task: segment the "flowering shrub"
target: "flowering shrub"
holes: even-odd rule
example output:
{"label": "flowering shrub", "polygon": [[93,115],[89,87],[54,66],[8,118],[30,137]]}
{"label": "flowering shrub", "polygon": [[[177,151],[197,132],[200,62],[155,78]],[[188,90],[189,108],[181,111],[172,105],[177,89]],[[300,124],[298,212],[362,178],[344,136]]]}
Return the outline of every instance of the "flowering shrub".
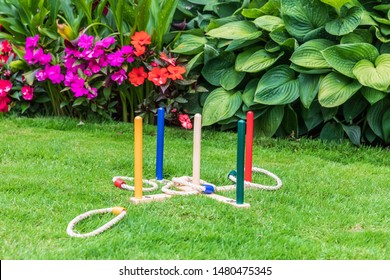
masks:
{"label": "flowering shrub", "polygon": [[[87,108],[104,116],[110,117],[110,113],[117,113],[117,109],[123,109],[123,120],[127,120],[127,102],[139,113],[147,113],[160,106],[166,106],[168,112],[172,110],[176,120],[171,123],[181,124],[186,129],[192,129],[191,119],[179,117],[180,104],[174,100],[180,95],[177,89],[177,82],[184,79],[183,74],[187,71],[167,51],[157,52],[151,47],[151,39],[148,33],[141,31],[131,36],[130,44],[120,46],[114,37],[100,38],[83,33],[76,39],[72,41],[65,40],[65,46],[62,53],[52,53],[40,45],[40,36],[27,37],[25,44],[25,52],[23,59],[30,68],[30,72],[23,71],[23,82],[21,86],[19,96],[30,103],[37,100],[34,94],[34,88],[43,83],[60,88],[55,94],[66,98],[58,106],[69,106],[71,111],[79,109],[80,114],[85,113]],[[0,87],[0,108],[2,112],[7,112],[11,101],[9,94],[13,84],[8,80],[1,80]],[[6,43],[2,44],[0,62],[7,60],[13,49]],[[51,99],[56,99],[54,95]]]}

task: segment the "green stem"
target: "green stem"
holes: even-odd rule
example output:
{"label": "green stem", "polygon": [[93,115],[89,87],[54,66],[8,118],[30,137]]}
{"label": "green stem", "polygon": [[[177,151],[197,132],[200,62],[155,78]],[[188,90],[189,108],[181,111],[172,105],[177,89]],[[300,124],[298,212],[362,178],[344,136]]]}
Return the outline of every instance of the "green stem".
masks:
{"label": "green stem", "polygon": [[128,115],[127,106],[126,97],[125,93],[121,92],[120,91],[120,96],[122,104],[122,114],[123,122],[128,122]]}

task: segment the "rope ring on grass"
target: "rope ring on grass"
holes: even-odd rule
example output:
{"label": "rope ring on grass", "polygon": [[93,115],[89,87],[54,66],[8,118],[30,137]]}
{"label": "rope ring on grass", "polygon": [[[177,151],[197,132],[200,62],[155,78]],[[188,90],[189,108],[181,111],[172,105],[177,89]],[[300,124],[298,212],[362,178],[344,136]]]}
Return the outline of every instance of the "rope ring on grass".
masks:
{"label": "rope ring on grass", "polygon": [[[124,218],[126,214],[126,209],[122,207],[115,207],[111,208],[100,209],[89,211],[80,215],[75,218],[69,223],[66,231],[69,236],[73,237],[84,238],[98,235],[99,234],[110,228]],[[87,218],[97,214],[105,214],[108,213],[112,213],[116,215],[118,215],[110,221],[105,224],[97,229],[91,232],[82,234],[74,232],[74,228],[77,223]]]}
{"label": "rope ring on grass", "polygon": [[[272,178],[276,181],[276,185],[275,186],[271,186],[265,185],[260,184],[247,181],[244,181],[244,185],[245,187],[262,189],[267,190],[276,190],[282,187],[282,182],[280,178],[278,176],[271,172],[267,170],[260,168],[256,167],[252,167],[252,172],[255,173],[261,173],[266,175]],[[229,179],[236,183],[236,176],[232,175],[229,175]]]}
{"label": "rope ring on grass", "polygon": [[[113,181],[115,186],[119,188],[128,190],[129,191],[134,191],[134,186],[127,185],[126,181],[130,181],[130,182],[134,181],[134,177],[116,176],[111,180]],[[149,188],[143,188],[143,191],[146,192],[150,192],[155,190],[159,188],[158,187],[157,183],[153,180],[149,180],[143,179],[142,181],[143,183],[152,186]]]}

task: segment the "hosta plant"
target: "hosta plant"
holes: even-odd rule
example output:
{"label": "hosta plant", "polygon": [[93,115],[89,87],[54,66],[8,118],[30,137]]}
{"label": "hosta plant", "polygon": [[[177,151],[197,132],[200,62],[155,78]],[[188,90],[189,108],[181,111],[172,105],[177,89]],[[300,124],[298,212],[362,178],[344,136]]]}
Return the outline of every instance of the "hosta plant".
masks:
{"label": "hosta plant", "polygon": [[314,0],[222,1],[201,1],[183,0],[179,6],[188,8],[179,10],[176,19],[185,23],[187,28],[181,32],[175,43],[174,52],[187,56],[189,75],[200,75],[198,80],[202,87],[209,89],[208,93],[201,92],[198,99],[192,97],[191,102],[202,108],[205,126],[218,124],[224,129],[234,127],[237,119],[245,117],[245,111],[254,110],[256,120],[256,133],[263,136],[283,136],[296,137],[307,135],[330,140],[339,140],[346,136],[358,146],[362,141],[372,143],[389,143],[390,86],[390,45],[388,37],[390,28],[389,6],[381,1]]}

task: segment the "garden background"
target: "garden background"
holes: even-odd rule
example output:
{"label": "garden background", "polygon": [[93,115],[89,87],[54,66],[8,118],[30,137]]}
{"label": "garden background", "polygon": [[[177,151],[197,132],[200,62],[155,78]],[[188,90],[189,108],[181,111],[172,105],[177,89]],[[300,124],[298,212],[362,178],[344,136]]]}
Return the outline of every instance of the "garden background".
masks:
{"label": "garden background", "polygon": [[[34,259],[113,259],[117,258],[166,259],[260,259],[320,259],[389,259],[387,206],[389,201],[390,81],[390,1],[324,0],[210,0],[88,0],[84,1],[68,0],[0,0],[0,110],[2,234],[1,258]],[[278,192],[247,192],[255,207],[243,212],[213,203],[202,197],[176,198],[165,204],[131,207],[132,216],[107,234],[85,241],[68,239],[63,228],[70,219],[87,210],[127,203],[128,193],[118,193],[106,186],[113,175],[131,174],[132,119],[139,114],[147,124],[154,124],[156,109],[165,107],[165,123],[185,129],[171,128],[167,130],[167,177],[190,173],[190,158],[178,159],[177,155],[188,155],[191,145],[192,115],[202,112],[205,144],[202,153],[202,178],[220,184],[226,184],[225,173],[234,168],[234,133],[238,119],[245,119],[249,110],[255,114],[255,141],[254,162],[278,174],[286,185]],[[145,154],[154,155],[155,127],[146,125],[145,130]],[[153,158],[145,159],[145,177],[153,177]],[[85,223],[80,229],[87,231],[96,227],[102,220]],[[235,239],[242,234],[253,237],[249,239]],[[137,244],[135,232],[144,236]]]}

